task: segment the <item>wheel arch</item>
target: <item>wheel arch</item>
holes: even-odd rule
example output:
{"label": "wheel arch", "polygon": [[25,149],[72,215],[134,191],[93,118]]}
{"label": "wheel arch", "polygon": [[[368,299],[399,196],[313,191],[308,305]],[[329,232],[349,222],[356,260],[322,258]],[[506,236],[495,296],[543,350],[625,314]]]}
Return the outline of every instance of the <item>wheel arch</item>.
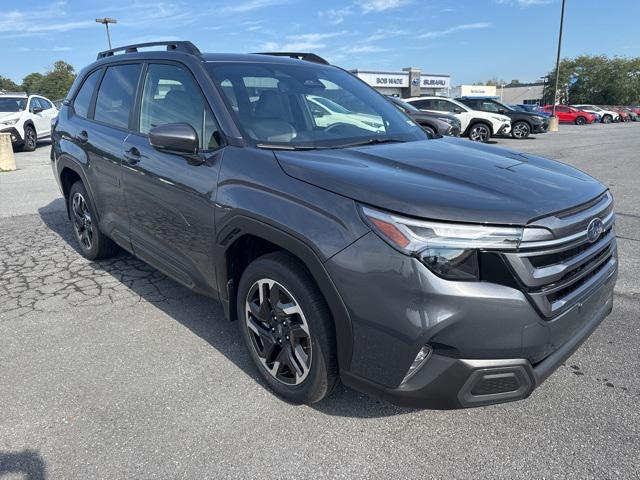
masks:
{"label": "wheel arch", "polygon": [[485,125],[489,128],[492,137],[494,135],[494,131],[493,126],[489,120],[483,118],[475,117],[470,119],[467,127],[464,133],[465,136],[468,135],[469,131],[473,125],[478,124],[476,123],[481,123]]}
{"label": "wheel arch", "polygon": [[[69,159],[66,155],[61,155],[56,161],[58,177],[67,208],[68,215],[68,195],[71,187],[75,181],[80,180],[83,184],[89,195],[94,206],[95,207],[94,196],[91,186],[83,170],[76,161]],[[98,222],[100,218],[100,213],[98,209],[94,207]]]}
{"label": "wheel arch", "polygon": [[237,320],[236,308],[237,294],[236,290],[240,276],[252,260],[269,252],[281,250],[286,251],[299,260],[314,280],[325,300],[331,313],[335,329],[338,360],[341,369],[348,369],[351,360],[352,348],[352,328],[348,310],[323,264],[318,253],[303,241],[275,226],[247,216],[236,216],[224,225],[217,235],[216,246],[216,259],[219,293],[225,316],[230,320]]}

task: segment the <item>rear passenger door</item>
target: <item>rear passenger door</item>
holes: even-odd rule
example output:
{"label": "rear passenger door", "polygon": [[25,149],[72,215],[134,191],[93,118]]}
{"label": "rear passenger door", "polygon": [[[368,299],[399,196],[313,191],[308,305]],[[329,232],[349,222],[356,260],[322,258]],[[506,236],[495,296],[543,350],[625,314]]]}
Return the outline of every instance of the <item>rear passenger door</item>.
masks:
{"label": "rear passenger door", "polygon": [[131,121],[132,109],[142,67],[140,63],[127,63],[108,66],[101,75],[87,114],[87,122],[80,122],[75,138],[78,145],[85,150],[88,162],[87,175],[93,191],[92,197],[99,215],[99,223],[101,230],[127,249],[131,250],[128,236],[129,222],[122,186],[122,168],[121,164],[124,152],[124,142],[130,131],[129,126]]}
{"label": "rear passenger door", "polygon": [[[136,108],[135,132],[126,138],[123,181],[130,219],[130,234],[134,251],[140,257],[189,287],[197,286],[209,290],[216,290],[214,265],[210,254],[215,237],[213,216],[218,174],[222,156],[221,136],[211,110],[195,78],[185,65],[174,63],[149,63],[144,72]],[[148,133],[152,128],[172,123],[186,123],[194,127],[200,141],[200,161],[181,155],[158,151],[149,144]]]}

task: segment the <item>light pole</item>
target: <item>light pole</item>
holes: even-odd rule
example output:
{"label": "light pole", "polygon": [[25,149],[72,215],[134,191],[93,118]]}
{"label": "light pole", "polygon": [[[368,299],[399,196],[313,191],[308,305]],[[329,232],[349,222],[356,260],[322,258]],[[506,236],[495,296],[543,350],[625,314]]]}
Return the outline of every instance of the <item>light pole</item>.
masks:
{"label": "light pole", "polygon": [[552,117],[553,121],[551,130],[556,131],[558,127],[558,123],[556,115],[556,103],[559,80],[559,66],[560,62],[561,48],[563,28],[564,14],[565,10],[565,0],[562,0],[561,13],[559,34],[556,64],[555,77],[556,75],[555,82],[554,93],[552,109]]}
{"label": "light pole", "polygon": [[113,24],[117,24],[117,20],[113,18],[106,17],[104,18],[99,18],[95,19],[96,22],[105,25],[106,29],[107,36],[109,49],[111,49],[112,48],[110,36],[109,27],[108,28],[109,23]]}

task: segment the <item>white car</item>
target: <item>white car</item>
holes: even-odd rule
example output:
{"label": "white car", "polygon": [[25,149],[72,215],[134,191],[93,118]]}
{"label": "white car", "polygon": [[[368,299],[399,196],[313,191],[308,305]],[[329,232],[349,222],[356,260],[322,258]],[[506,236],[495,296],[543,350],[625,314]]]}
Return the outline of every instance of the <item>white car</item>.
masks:
{"label": "white car", "polygon": [[27,151],[35,150],[38,140],[44,138],[51,137],[51,124],[59,112],[51,101],[41,96],[9,93],[0,94],[0,133],[10,133],[12,144],[17,148]]}
{"label": "white car", "polygon": [[471,141],[487,142],[494,135],[505,135],[509,133],[511,129],[511,122],[510,118],[504,115],[496,113],[473,110],[458,101],[449,98],[439,97],[412,97],[403,100],[419,109],[438,113],[451,114],[457,117],[461,123],[461,136],[468,136]]}
{"label": "white car", "polygon": [[616,121],[620,121],[620,116],[618,112],[606,110],[594,105],[582,104],[580,105],[572,105],[574,108],[591,113],[599,115],[602,123],[610,123]]}
{"label": "white car", "polygon": [[314,95],[306,95],[306,98],[317,126],[326,127],[336,124],[343,123],[353,125],[363,129],[375,132],[384,132],[384,125],[381,117],[362,113],[353,112],[325,97]]}

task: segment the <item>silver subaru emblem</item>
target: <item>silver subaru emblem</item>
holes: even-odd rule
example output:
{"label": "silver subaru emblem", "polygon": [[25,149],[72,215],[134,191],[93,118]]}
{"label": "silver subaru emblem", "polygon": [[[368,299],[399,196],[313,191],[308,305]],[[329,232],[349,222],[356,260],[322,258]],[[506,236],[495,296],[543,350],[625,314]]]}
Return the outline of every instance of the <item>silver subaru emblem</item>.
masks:
{"label": "silver subaru emblem", "polygon": [[587,238],[590,243],[595,242],[600,237],[604,230],[604,225],[600,218],[594,218],[589,224],[587,228]]}

